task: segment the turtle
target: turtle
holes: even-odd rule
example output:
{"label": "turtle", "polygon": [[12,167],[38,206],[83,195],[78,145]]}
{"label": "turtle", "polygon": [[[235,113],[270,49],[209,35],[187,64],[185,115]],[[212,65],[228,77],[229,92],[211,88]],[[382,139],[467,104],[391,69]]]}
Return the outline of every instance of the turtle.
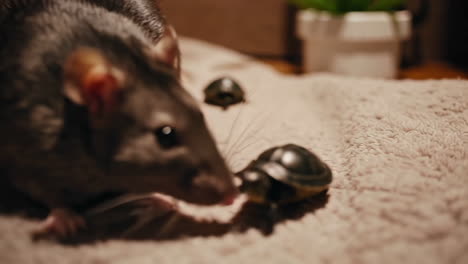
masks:
{"label": "turtle", "polygon": [[238,187],[242,193],[245,193],[250,201],[259,204],[267,204],[282,205],[301,201],[310,197],[314,196],[327,190],[332,182],[332,172],[328,165],[323,162],[313,153],[305,148],[295,144],[288,144],[270,148],[260,154],[257,159],[252,161],[242,170],[236,173]]}
{"label": "turtle", "polygon": [[206,87],[204,91],[205,97],[205,103],[222,107],[223,109],[227,109],[230,106],[238,103],[245,102],[245,94],[243,90],[239,84],[233,79],[229,77],[223,77],[217,79],[212,82]]}

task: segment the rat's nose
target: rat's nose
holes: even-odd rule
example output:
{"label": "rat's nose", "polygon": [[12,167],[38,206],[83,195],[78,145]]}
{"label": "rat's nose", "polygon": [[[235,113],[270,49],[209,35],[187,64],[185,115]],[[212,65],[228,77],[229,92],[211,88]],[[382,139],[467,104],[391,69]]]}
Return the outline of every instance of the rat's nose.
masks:
{"label": "rat's nose", "polygon": [[212,175],[200,174],[192,180],[192,186],[200,190],[202,196],[209,198],[209,203],[216,204],[228,205],[232,204],[238,195],[238,190],[233,183],[228,180],[222,180]]}
{"label": "rat's nose", "polygon": [[236,192],[233,192],[225,196],[225,197],[221,204],[224,205],[228,206],[233,204],[236,199],[237,198],[239,193],[237,192],[239,191],[234,191]]}
{"label": "rat's nose", "polygon": [[199,175],[201,178],[195,180],[195,185],[199,186],[203,185],[211,187],[217,194],[218,198],[218,204],[225,205],[232,205],[239,193],[239,190],[236,185],[234,176],[227,167],[223,160],[222,162],[216,163],[205,163],[204,170],[205,174]]}
{"label": "rat's nose", "polygon": [[223,185],[221,189],[221,193],[223,194],[223,198],[221,202],[222,205],[230,205],[234,203],[239,194],[239,189],[236,185],[235,179],[237,178],[230,174],[225,178],[229,178],[228,179]]}

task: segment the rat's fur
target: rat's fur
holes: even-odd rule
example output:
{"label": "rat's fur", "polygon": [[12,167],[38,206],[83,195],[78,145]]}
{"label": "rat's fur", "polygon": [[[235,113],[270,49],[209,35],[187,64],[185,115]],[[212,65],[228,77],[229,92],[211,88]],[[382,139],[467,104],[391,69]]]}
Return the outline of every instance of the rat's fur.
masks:
{"label": "rat's fur", "polygon": [[[235,192],[229,172],[216,147],[195,101],[180,85],[177,76],[177,70],[157,61],[149,50],[160,40],[165,29],[165,23],[154,0],[99,1],[85,0],[8,0],[0,3],[0,108],[0,148],[0,166],[9,168],[8,178],[16,188],[51,208],[78,206],[94,196],[107,192],[163,192],[195,203],[208,204],[216,203]],[[64,66],[71,54],[82,47],[90,48],[100,53],[109,63],[125,75],[125,82],[119,91],[119,106],[104,118],[93,115],[85,105],[76,104],[63,93],[66,80]],[[175,128],[182,144],[174,149],[165,150],[159,146],[154,134],[155,129],[168,124]]]}

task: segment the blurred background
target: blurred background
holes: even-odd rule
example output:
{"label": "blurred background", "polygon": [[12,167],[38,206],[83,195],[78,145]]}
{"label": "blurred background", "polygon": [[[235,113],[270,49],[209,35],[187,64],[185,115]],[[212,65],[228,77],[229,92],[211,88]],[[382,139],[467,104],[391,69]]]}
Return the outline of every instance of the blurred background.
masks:
{"label": "blurred background", "polygon": [[[279,71],[292,74],[301,72],[301,43],[295,35],[295,16],[297,8],[289,4],[287,0],[241,0],[231,1],[209,0],[161,0],[161,6],[169,20],[175,27],[180,35],[196,38],[221,45],[253,56],[264,62],[273,66]],[[412,33],[410,40],[403,42],[399,78],[423,79],[436,78],[468,78],[468,0],[408,0],[406,7],[413,14]]]}

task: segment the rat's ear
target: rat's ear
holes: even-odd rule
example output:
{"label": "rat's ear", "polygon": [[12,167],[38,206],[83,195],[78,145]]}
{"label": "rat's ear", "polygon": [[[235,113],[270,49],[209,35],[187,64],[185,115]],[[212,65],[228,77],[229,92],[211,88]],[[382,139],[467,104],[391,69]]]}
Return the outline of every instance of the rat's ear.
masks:
{"label": "rat's ear", "polygon": [[76,104],[87,106],[90,112],[100,114],[111,111],[117,102],[119,93],[123,87],[124,79],[124,73],[111,65],[108,61],[98,50],[87,48],[79,48],[69,56],[64,67],[64,95],[71,101]]}
{"label": "rat's ear", "polygon": [[159,41],[151,50],[151,56],[157,60],[162,62],[179,71],[180,62],[179,61],[180,52],[179,50],[176,31],[172,26],[168,25],[167,24],[164,34]]}

